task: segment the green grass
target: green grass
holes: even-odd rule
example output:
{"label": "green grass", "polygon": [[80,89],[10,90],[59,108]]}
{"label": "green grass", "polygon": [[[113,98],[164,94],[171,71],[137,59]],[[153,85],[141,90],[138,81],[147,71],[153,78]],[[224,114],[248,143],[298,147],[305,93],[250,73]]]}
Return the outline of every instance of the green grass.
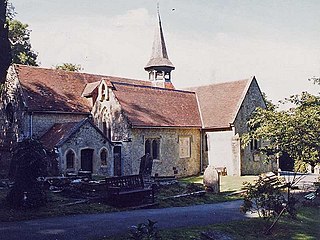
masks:
{"label": "green grass", "polygon": [[[244,181],[245,182],[249,182],[253,183],[253,181],[258,179],[258,176],[221,176],[220,179],[220,191],[223,192],[237,191],[242,189]],[[201,176],[194,176],[186,178],[179,179],[180,182],[187,183],[197,183],[202,184],[203,182],[203,175],[199,175]]]}
{"label": "green grass", "polygon": [[87,203],[72,205],[65,205],[76,201],[76,199],[68,198],[63,196],[59,194],[48,192],[47,201],[47,205],[38,209],[11,209],[5,202],[6,191],[0,189],[0,222],[18,221],[49,217],[75,214],[94,213],[98,213],[118,211],[118,210],[110,206],[103,203]]}
{"label": "green grass", "polygon": [[[202,196],[194,196],[179,198],[167,198],[171,196],[203,190],[204,188],[202,184],[202,176],[197,176],[181,179],[179,179],[179,183],[167,186],[163,186],[155,193],[157,206],[154,207],[156,208],[177,207],[221,202],[239,199],[239,196],[229,196],[228,192],[241,189],[242,185],[242,182],[253,178],[241,177],[221,177],[221,186],[222,192],[218,194],[207,193]],[[100,203],[84,203],[73,205],[65,205],[77,201],[77,199],[70,198],[58,193],[54,193],[48,192],[48,201],[46,206],[39,209],[19,210],[10,209],[6,204],[4,200],[8,190],[0,189],[0,222],[15,221],[26,220],[38,218],[76,214],[97,213],[101,213],[117,211],[123,211],[127,210],[126,208],[118,209],[112,207],[102,202]]]}
{"label": "green grass", "polygon": [[[320,232],[319,228],[320,224],[320,207],[303,207],[299,209],[297,218],[295,220],[285,216],[277,223],[271,233],[267,235],[265,233],[267,229],[272,223],[266,223],[264,220],[256,218],[242,221],[237,221],[229,223],[210,225],[207,226],[182,228],[167,230],[162,230],[159,232],[161,239],[172,240],[177,240],[181,239],[186,240],[200,239],[201,232],[217,231],[235,239],[243,239],[250,240],[259,239],[274,240],[272,239],[283,240],[291,239],[298,240],[313,240],[320,239]],[[126,233],[125,235],[106,238],[103,240],[120,240],[128,239],[128,235]]]}

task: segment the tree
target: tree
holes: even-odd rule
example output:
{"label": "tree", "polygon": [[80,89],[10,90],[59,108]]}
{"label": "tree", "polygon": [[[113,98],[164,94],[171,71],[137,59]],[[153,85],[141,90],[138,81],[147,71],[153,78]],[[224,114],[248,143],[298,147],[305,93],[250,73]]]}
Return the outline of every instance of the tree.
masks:
{"label": "tree", "polygon": [[312,168],[318,163],[320,162],[320,96],[317,96],[304,92],[299,95],[293,95],[286,99],[281,103],[289,103],[294,105],[294,107],[287,110],[280,110],[276,107],[269,107],[265,109],[258,108],[248,123],[250,131],[242,137],[243,143],[244,145],[248,145],[253,139],[262,139],[267,140],[268,144],[260,148],[260,151],[266,153],[268,157],[272,157],[286,153],[295,160],[295,169],[298,171],[305,170],[306,164],[310,164]]}
{"label": "tree", "polygon": [[47,175],[47,163],[46,159],[47,155],[42,144],[38,141],[33,139],[27,138],[17,144],[17,145],[13,150],[13,155],[11,165],[11,170],[14,180],[14,184],[7,196],[7,201],[10,206],[18,208],[23,207],[30,207],[35,208],[44,205],[46,202],[46,196],[43,188],[41,182],[37,181],[39,177],[43,177]]}
{"label": "tree", "polygon": [[53,67],[56,69],[75,72],[80,72],[82,69],[83,71],[83,69],[80,64],[64,63],[60,64],[59,64]]}
{"label": "tree", "polygon": [[9,31],[8,36],[11,47],[11,54],[13,63],[21,64],[25,65],[38,66],[37,59],[38,55],[32,48],[30,40],[30,36],[31,30],[28,29],[28,24],[24,24],[18,20],[14,19],[15,15],[14,7],[9,3],[7,10],[7,23]]}
{"label": "tree", "polygon": [[0,84],[4,82],[6,78],[7,70],[11,63],[10,42],[9,44],[8,33],[8,26],[6,22],[6,17],[7,1],[5,0],[0,0],[0,51]]}

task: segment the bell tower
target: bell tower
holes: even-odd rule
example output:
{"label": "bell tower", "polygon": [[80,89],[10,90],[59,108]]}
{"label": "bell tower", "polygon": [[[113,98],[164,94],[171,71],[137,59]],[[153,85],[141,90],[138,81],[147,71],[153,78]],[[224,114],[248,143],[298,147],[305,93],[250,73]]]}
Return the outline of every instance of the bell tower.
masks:
{"label": "bell tower", "polygon": [[171,61],[169,60],[167,52],[166,47],[162,26],[159,10],[159,4],[157,7],[157,14],[158,22],[157,27],[155,33],[151,57],[150,59],[144,68],[149,74],[149,79],[155,87],[161,87],[165,88],[166,87],[173,88],[171,81],[171,71],[175,69],[175,68]]}

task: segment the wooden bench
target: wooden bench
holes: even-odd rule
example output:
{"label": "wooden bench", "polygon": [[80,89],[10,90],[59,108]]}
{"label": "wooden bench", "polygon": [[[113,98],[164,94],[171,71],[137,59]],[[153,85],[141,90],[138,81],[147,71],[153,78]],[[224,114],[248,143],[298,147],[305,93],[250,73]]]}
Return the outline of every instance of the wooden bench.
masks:
{"label": "wooden bench", "polygon": [[108,200],[112,205],[121,206],[127,206],[138,205],[146,203],[154,202],[154,193],[153,188],[145,188],[142,175],[127,175],[129,176],[109,177],[105,178],[105,183],[107,190]]}

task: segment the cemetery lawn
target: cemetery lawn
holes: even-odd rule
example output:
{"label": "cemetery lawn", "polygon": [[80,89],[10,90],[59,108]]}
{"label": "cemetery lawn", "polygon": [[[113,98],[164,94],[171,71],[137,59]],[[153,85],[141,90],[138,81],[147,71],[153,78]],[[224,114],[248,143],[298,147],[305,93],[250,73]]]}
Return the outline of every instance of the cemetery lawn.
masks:
{"label": "cemetery lawn", "polygon": [[[84,201],[84,199],[77,199],[69,197],[60,193],[47,192],[47,205],[38,209],[21,209],[17,210],[9,208],[5,203],[5,199],[8,189],[0,189],[0,222],[18,221],[49,217],[79,214],[102,213],[128,210],[128,208],[115,208],[104,203],[95,201],[93,202]],[[221,193],[217,194],[207,193],[196,196],[189,196],[177,198],[173,198],[173,196],[204,190],[202,183],[202,176],[183,179],[174,184],[160,187],[155,193],[156,199],[156,205],[152,206],[152,208],[156,208],[177,207],[201,204],[215,203],[240,199],[241,195],[228,195],[232,192],[241,189],[243,180],[246,181],[246,179],[242,179],[231,180],[231,178],[223,177],[221,180],[221,185],[226,187],[221,188]],[[227,187],[228,184],[232,187]]]}
{"label": "cemetery lawn", "polygon": [[[283,240],[291,239],[312,240],[320,239],[320,233],[319,229],[320,223],[320,206],[314,206],[312,207],[299,207],[297,219],[293,219],[287,216],[283,216],[275,226],[269,235],[264,234],[266,230],[272,223],[266,223],[263,219],[254,218],[243,221],[236,221],[227,223],[197,227],[182,228],[166,230],[160,230],[159,233],[161,239],[172,240],[180,239],[189,240],[201,239],[200,237],[202,232],[218,232],[219,234],[232,239],[244,239],[248,240],[259,239],[274,240],[272,239]],[[103,240],[117,240],[128,239],[128,234],[121,236],[117,236],[109,238],[103,238]]]}

